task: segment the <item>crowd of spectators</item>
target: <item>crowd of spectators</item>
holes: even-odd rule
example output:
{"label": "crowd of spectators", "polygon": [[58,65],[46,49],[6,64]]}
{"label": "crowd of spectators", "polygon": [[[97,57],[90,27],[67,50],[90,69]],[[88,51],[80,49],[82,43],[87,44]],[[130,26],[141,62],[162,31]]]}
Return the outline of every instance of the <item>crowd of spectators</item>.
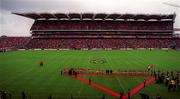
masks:
{"label": "crowd of spectators", "polygon": [[[77,20],[36,20],[33,25],[31,29],[33,39],[25,46],[28,48],[40,48],[44,49],[53,48],[57,49],[58,48],[112,48],[164,48],[168,48],[174,46],[176,46],[178,41],[173,40],[172,37],[172,33],[150,33],[145,33],[141,31],[139,35],[136,30],[159,30],[164,32],[164,30],[173,30],[173,22],[171,21],[123,21],[101,20],[85,20],[81,21]],[[100,30],[126,30],[122,32],[105,32]],[[46,31],[47,30],[63,30],[61,32],[57,31],[51,32]],[[69,30],[67,31],[76,30],[78,31],[74,32],[62,32],[64,30]],[[81,30],[87,30],[90,32],[84,32]],[[94,32],[90,30],[93,30],[98,31],[99,29],[99,32]],[[45,30],[43,33],[41,30]],[[127,30],[133,30],[131,31],[125,31]],[[40,30],[40,31],[35,31],[36,30]]]}
{"label": "crowd of spectators", "polygon": [[173,30],[173,22],[171,21],[106,21],[108,20],[104,21],[101,20],[97,21],[89,20],[84,21],[74,20],[69,21],[69,20],[60,21],[54,20],[38,20],[37,22],[36,20],[31,29],[32,30]]}
{"label": "crowd of spectators", "polygon": [[175,47],[180,48],[180,39],[166,38],[56,38],[37,38],[32,39],[28,37],[5,37],[1,38],[0,39],[0,48],[26,48],[33,49],[31,48],[51,49],[49,48],[56,49],[67,48],[72,49],[89,48],[87,49],[98,48],[112,48],[116,49],[121,48],[171,48]]}
{"label": "crowd of spectators", "polygon": [[26,47],[29,48],[46,48],[44,49],[53,48],[57,49],[60,48],[72,48],[70,49],[76,48],[74,49],[83,48],[115,48],[113,49],[120,48],[169,48],[173,46],[176,46],[176,44],[175,40],[171,39],[163,39],[165,38],[157,39],[147,38],[141,39],[143,38],[139,39],[126,38],[116,39],[82,39],[54,39],[50,38],[52,39],[33,39],[28,43]]}
{"label": "crowd of spectators", "polygon": [[180,48],[180,38],[176,38],[178,39],[175,39],[176,44],[176,48]]}
{"label": "crowd of spectators", "polygon": [[106,37],[113,38],[171,38],[173,37],[171,33],[142,33],[126,32],[32,32],[32,37],[35,38],[108,38]]}
{"label": "crowd of spectators", "polygon": [[26,44],[27,44],[30,39],[30,37],[0,37],[0,48],[20,48],[24,46]]}

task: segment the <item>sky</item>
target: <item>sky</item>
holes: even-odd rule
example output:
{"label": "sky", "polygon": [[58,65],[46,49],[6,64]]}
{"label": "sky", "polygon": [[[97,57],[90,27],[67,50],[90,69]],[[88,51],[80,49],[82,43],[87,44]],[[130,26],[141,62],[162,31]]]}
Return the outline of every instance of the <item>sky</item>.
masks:
{"label": "sky", "polygon": [[[35,20],[27,18],[20,16],[18,16],[11,13],[14,12],[25,12],[25,13],[29,12],[44,13],[44,12],[49,13],[57,13],[55,12],[64,13],[73,13],[71,12],[80,13],[117,13],[124,14],[128,13],[133,14],[171,14],[176,13],[176,17],[174,25],[174,27],[179,28],[180,28],[180,0],[0,0],[0,36],[4,35],[11,36],[30,36],[30,28]],[[168,4],[176,5],[176,7],[167,5],[164,3],[170,3]]]}

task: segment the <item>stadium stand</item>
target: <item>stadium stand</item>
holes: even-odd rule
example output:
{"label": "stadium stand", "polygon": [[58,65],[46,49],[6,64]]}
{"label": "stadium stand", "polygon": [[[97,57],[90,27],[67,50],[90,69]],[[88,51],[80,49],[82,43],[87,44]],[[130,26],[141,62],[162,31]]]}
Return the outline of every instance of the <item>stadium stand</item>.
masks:
{"label": "stadium stand", "polygon": [[42,48],[46,49],[53,48],[76,48],[74,49],[83,48],[115,48],[113,49],[120,48],[170,48],[170,47],[175,45],[175,41],[172,39],[143,39],[130,38],[126,39],[34,39],[29,42],[27,46],[29,48]]}
{"label": "stadium stand", "polygon": [[0,37],[0,48],[22,48],[26,45],[24,44],[27,44],[30,39],[30,37]]}
{"label": "stadium stand", "polygon": [[12,13],[14,14],[30,18],[35,20],[35,21],[30,30],[32,35],[31,38],[1,38],[0,43],[0,48],[8,47],[12,47],[25,48],[32,49],[36,48],[45,49],[75,49],[86,48],[90,49],[95,48],[111,48],[115,49],[124,48],[179,48],[180,43],[180,39],[178,37],[174,37],[174,30],[173,25],[175,18],[175,14],[163,15],[156,15],[136,14],[138,15],[130,14],[111,14],[99,13],[95,14],[87,13],[82,14],[76,13],[67,13],[69,14],[61,13]]}

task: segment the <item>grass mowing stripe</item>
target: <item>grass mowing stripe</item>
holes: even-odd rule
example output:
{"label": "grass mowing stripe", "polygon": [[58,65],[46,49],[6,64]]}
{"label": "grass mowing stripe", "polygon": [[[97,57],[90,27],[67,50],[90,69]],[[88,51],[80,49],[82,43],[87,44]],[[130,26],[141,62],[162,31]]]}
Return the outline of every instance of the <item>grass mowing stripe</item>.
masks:
{"label": "grass mowing stripe", "polygon": [[[110,59],[112,58],[107,57],[109,56],[105,54],[103,55],[106,55],[106,57],[108,60],[111,60],[108,63],[111,69],[113,70],[112,66],[110,65],[115,64],[113,61],[113,60]],[[116,77],[115,77],[119,84],[122,89],[125,90],[125,89],[121,83],[121,81]],[[112,61],[113,63],[111,63]],[[117,84],[117,86],[118,86],[118,85]]]}
{"label": "grass mowing stripe", "polygon": [[0,83],[5,84],[7,82],[12,83],[10,82],[18,81],[16,80],[24,76],[24,74],[26,74],[31,72],[35,69],[33,68],[32,68],[28,70],[26,68],[22,69],[25,71],[21,72],[23,71],[19,72],[16,76],[11,76],[11,78],[5,80]]}

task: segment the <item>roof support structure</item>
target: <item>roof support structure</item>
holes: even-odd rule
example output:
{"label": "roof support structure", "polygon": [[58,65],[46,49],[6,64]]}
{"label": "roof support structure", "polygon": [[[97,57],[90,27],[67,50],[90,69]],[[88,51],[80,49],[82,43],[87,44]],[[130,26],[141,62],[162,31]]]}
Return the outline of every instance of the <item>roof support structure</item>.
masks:
{"label": "roof support structure", "polygon": [[141,19],[147,21],[152,19],[155,20],[159,21],[162,20],[172,20],[174,21],[176,16],[175,12],[174,14],[162,14],[164,15],[158,14],[160,15],[154,14],[149,15],[151,14],[114,14],[98,13],[83,13],[85,14],[81,13],[11,13],[13,14],[29,18],[36,20],[37,19],[48,19],[46,20],[51,19],[69,19],[67,20],[76,19],[83,20],[85,18],[92,19],[90,20],[100,19],[104,20],[109,19],[117,20],[118,19],[125,19],[123,20],[132,19],[136,20]]}
{"label": "roof support structure", "polygon": [[111,14],[107,14],[104,19],[106,20],[110,15]]}

